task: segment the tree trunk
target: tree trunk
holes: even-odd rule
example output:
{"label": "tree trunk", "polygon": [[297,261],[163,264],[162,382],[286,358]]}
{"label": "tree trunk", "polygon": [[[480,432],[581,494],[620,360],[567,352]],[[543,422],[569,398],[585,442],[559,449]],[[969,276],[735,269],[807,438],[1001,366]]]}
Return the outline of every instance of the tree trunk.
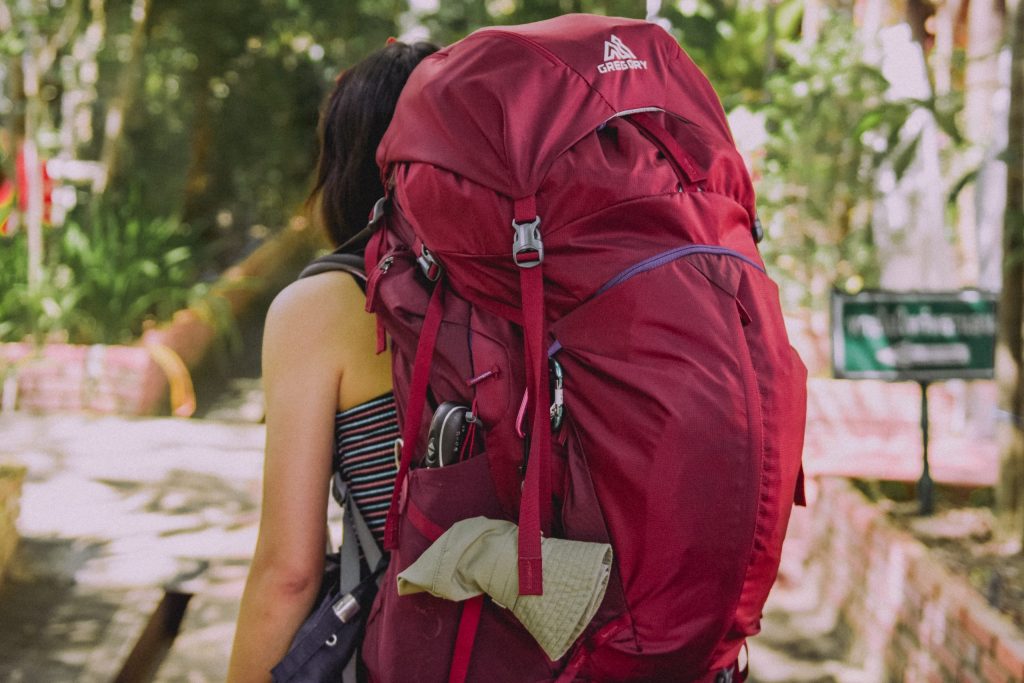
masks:
{"label": "tree trunk", "polygon": [[999,344],[997,367],[1001,403],[1009,418],[1003,422],[1001,438],[1001,457],[997,497],[997,508],[1001,518],[1015,534],[1024,541],[1024,380],[1022,368],[1024,342],[1022,326],[1024,319],[1024,2],[1019,2],[1014,14],[1010,95],[1009,136],[1006,156],[1007,168],[1007,196],[1004,220],[1004,275],[1000,306]]}
{"label": "tree trunk", "polygon": [[43,39],[38,36],[28,36],[28,47],[22,57],[22,72],[26,111],[25,120],[25,137],[21,144],[26,181],[24,190],[26,194],[24,221],[27,237],[28,265],[27,271],[29,291],[34,293],[42,285],[44,196],[41,162],[36,144],[36,131],[40,118],[39,87],[40,83],[39,64],[36,55],[40,49],[39,45]]}
{"label": "tree trunk", "polygon": [[999,60],[1007,36],[1005,0],[970,0],[966,8],[967,28],[966,61],[963,86],[964,91],[963,132],[973,146],[973,150],[962,158],[964,163],[955,171],[958,177],[972,168],[978,170],[977,179],[963,188],[957,198],[958,216],[957,227],[958,241],[963,257],[961,264],[961,279],[966,284],[977,284],[983,287],[997,287],[999,278],[996,270],[999,244],[999,214],[1004,208],[1002,164],[994,158],[1005,146],[1005,111],[992,105],[1002,87]]}
{"label": "tree trunk", "polygon": [[134,0],[131,9],[132,27],[129,62],[123,66],[118,82],[117,94],[109,106],[105,120],[103,143],[99,159],[104,172],[94,180],[93,191],[98,194],[103,194],[111,180],[115,180],[120,172],[123,144],[122,140],[126,116],[130,113],[138,94],[141,90],[140,82],[143,69],[142,61],[150,13],[149,0]]}

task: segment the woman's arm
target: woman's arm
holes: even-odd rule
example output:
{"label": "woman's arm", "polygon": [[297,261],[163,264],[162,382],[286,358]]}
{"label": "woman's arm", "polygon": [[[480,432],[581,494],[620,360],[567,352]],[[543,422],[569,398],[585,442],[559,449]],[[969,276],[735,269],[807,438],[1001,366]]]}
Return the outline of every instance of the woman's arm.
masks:
{"label": "woman's arm", "polygon": [[242,601],[227,680],[232,683],[270,680],[270,669],[281,659],[313,603],[321,578],[326,536],[325,520],[333,441],[333,425],[345,357],[361,327],[362,294],[348,274],[330,273],[293,283],[275,299],[268,313],[263,342],[263,378],[267,407],[267,429],[262,508],[258,541]]}

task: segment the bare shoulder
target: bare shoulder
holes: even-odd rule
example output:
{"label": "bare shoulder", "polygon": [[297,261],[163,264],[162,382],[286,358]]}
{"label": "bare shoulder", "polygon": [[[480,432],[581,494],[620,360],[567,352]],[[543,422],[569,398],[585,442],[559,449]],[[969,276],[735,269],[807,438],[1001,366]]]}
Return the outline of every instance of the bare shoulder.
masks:
{"label": "bare shoulder", "polygon": [[268,312],[268,319],[279,318],[286,320],[325,318],[338,315],[350,315],[354,312],[363,310],[365,298],[362,290],[350,274],[342,272],[327,272],[292,282],[276,296]]}
{"label": "bare shoulder", "polygon": [[264,337],[264,352],[291,354],[296,353],[330,353],[334,350],[344,349],[354,335],[364,334],[361,330],[365,299],[362,291],[351,275],[341,272],[328,272],[299,280],[289,285],[276,296],[267,313]]}
{"label": "bare shoulder", "polygon": [[346,272],[336,272],[324,272],[296,281],[284,289],[274,298],[267,315],[290,315],[315,313],[326,315],[338,310],[363,310],[365,298],[352,276]]}

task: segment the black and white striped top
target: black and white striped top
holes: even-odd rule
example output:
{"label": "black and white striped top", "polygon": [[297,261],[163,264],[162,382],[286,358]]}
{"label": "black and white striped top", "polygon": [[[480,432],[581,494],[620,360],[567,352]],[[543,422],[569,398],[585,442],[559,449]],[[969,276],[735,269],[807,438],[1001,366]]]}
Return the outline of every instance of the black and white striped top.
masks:
{"label": "black and white striped top", "polygon": [[400,437],[393,393],[389,393],[336,414],[335,423],[335,439],[336,451],[334,466],[348,485],[357,506],[378,542],[382,544],[384,527],[397,471],[394,453],[394,442]]}

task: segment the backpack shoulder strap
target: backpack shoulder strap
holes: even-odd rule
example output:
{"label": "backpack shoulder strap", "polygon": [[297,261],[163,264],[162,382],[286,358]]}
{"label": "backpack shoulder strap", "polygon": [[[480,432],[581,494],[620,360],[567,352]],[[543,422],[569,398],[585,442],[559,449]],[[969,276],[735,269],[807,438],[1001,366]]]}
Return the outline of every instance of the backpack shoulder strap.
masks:
{"label": "backpack shoulder strap", "polygon": [[326,272],[339,271],[351,274],[365,293],[367,278],[363,259],[360,255],[349,253],[343,253],[339,250],[316,259],[309,263],[301,272],[297,279],[301,279]]}
{"label": "backpack shoulder strap", "polygon": [[350,490],[342,478],[340,472],[335,472],[332,478],[332,495],[343,510],[343,540],[339,551],[341,568],[341,594],[349,593],[361,580],[359,559],[361,554],[369,566],[379,568],[384,556],[369,527],[354,501]]}

